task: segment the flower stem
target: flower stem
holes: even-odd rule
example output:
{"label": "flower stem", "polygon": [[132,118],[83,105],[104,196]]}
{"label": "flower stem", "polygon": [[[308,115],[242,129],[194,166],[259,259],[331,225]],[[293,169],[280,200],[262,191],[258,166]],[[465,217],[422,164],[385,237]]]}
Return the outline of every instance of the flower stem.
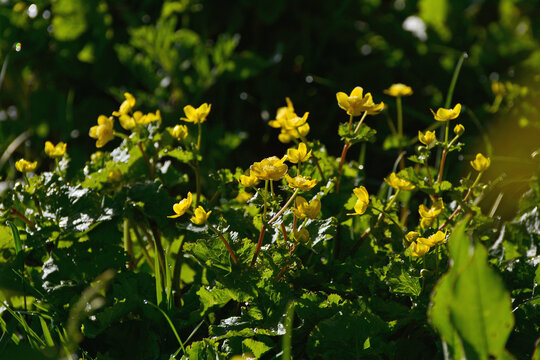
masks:
{"label": "flower stem", "polygon": [[130,258],[126,265],[129,270],[133,269],[134,260],[134,256],[133,252],[132,243],[130,235],[130,231],[129,220],[128,218],[124,218],[123,225],[123,233],[124,251],[129,254],[129,258]]}
{"label": "flower stem", "polygon": [[[438,231],[440,231],[444,229],[453,219],[461,210],[462,208],[461,203],[441,226],[439,226]],[[462,202],[466,202],[469,198],[472,193],[473,189],[478,183],[483,173],[484,172],[479,172],[472,186],[469,188],[467,193]]]}
{"label": "flower stem", "polygon": [[[342,175],[342,170],[345,160],[348,149],[353,145],[349,142],[345,142],[342,152],[339,165],[338,172],[338,177],[336,183],[336,193],[339,193],[340,184]],[[355,129],[352,135],[356,135],[360,128],[360,127],[367,115],[367,111],[365,111]],[[352,115],[351,118],[352,120]]]}
{"label": "flower stem", "polygon": [[397,96],[396,101],[397,112],[398,130],[398,134],[400,141],[403,135],[403,122],[402,105],[401,96]]}
{"label": "flower stem", "polygon": [[[40,205],[40,203],[36,195],[34,194],[31,196],[35,205],[37,210],[41,217],[43,217],[43,214],[42,209]],[[30,183],[26,173],[23,173],[23,177],[28,187],[30,187]]]}
{"label": "flower stem", "polygon": [[272,223],[284,212],[294,199],[299,191],[299,189],[296,189],[287,202],[268,222],[266,225],[263,221],[263,223],[257,245],[256,249],[251,262],[250,267],[253,268],[263,243],[264,236],[266,229],[267,225],[269,225]]}
{"label": "flower stem", "polygon": [[449,151],[445,148],[442,153],[441,157],[440,166],[439,172],[437,180],[437,183],[441,183],[443,176],[445,163],[448,152]]}
{"label": "flower stem", "polygon": [[312,151],[311,158],[313,158],[313,159],[318,170],[321,176],[322,182],[325,183],[326,183],[326,179],[323,172],[321,167],[320,166],[318,157],[313,153],[313,150],[309,145],[306,138],[302,136],[298,130],[297,128],[298,135],[299,133],[300,139],[306,144],[307,152]]}
{"label": "flower stem", "polygon": [[200,161],[196,160],[194,170],[195,170],[196,190],[196,194],[195,207],[198,207],[200,201],[201,191],[201,186],[200,171],[200,167],[199,162]]}
{"label": "flower stem", "polygon": [[30,227],[34,227],[35,225],[35,223],[30,220],[23,214],[16,209],[12,207],[10,210],[11,210],[11,214],[18,217]]}
{"label": "flower stem", "polygon": [[197,151],[200,151],[201,146],[202,130],[202,126],[200,122],[198,124],[198,130],[197,147]]}
{"label": "flower stem", "polygon": [[352,125],[354,116],[352,115],[351,114],[349,119],[348,126],[348,134],[350,135],[352,129]]}
{"label": "flower stem", "polygon": [[141,152],[147,166],[151,180],[154,180],[154,170],[150,162],[149,158],[144,150],[142,142],[138,142],[137,145]]}
{"label": "flower stem", "polygon": [[445,108],[449,108],[451,104],[454,91],[460,71],[463,63],[466,58],[468,58],[468,54],[465,52],[463,52],[458,61],[454,70],[453,76],[450,84],[445,103]]}

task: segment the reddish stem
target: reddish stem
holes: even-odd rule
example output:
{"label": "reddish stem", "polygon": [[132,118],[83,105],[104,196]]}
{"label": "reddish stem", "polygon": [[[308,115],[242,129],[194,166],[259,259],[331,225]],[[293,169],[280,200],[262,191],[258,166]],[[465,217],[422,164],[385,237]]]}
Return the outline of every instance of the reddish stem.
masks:
{"label": "reddish stem", "polygon": [[339,193],[340,183],[342,175],[342,170],[345,160],[347,152],[351,145],[350,143],[345,143],[343,148],[339,165],[338,174],[338,178],[336,184],[336,193]]}

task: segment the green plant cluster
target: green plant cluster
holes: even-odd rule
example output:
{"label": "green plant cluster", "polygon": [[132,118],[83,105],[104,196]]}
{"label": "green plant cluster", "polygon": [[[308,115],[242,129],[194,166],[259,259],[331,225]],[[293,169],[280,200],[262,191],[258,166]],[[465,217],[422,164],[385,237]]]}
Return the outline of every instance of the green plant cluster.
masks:
{"label": "green plant cluster", "polygon": [[[159,112],[143,114],[131,93],[111,116],[102,115],[88,132],[100,148],[82,168],[70,170],[69,146],[47,145],[46,154],[57,159],[51,170],[30,175],[37,165],[22,159],[15,163],[23,178],[2,196],[1,257],[0,270],[2,305],[0,352],[6,358],[160,359],[299,358],[410,358],[521,358],[533,355],[540,322],[536,287],[540,280],[536,249],[540,238],[538,206],[540,199],[537,177],[530,178],[531,189],[520,199],[519,210],[510,222],[495,216],[499,201],[486,214],[478,204],[497,182],[482,176],[492,160],[480,154],[471,160],[470,174],[454,183],[444,179],[444,167],[462,151],[463,126],[457,125],[449,138],[450,123],[460,116],[461,105],[433,112],[435,126],[442,125],[440,138],[428,130],[419,133],[416,155],[404,160],[401,153],[384,181],[366,191],[364,169],[371,159],[347,160],[347,150],[354,146],[369,147],[378,133],[368,125],[385,106],[358,87],[351,94],[337,93],[338,105],[350,116],[338,129],[344,146],[340,156],[330,154],[321,141],[309,138],[309,113],[298,116],[292,101],[278,110],[271,126],[280,129],[280,141],[292,141],[287,152],[252,164],[249,169],[221,167],[203,174],[201,168],[211,147],[221,143],[204,141],[215,106],[184,107],[186,126],[164,127]],[[401,84],[403,92],[387,90],[400,104],[413,90]],[[398,129],[404,114],[397,113]],[[240,145],[240,137],[227,142]]]}
{"label": "green plant cluster", "polygon": [[401,1],[204,1],[11,0],[0,2],[0,329],[0,359],[364,359],[539,359],[540,202],[537,100],[540,77],[538,1],[501,0],[496,2],[433,0]]}

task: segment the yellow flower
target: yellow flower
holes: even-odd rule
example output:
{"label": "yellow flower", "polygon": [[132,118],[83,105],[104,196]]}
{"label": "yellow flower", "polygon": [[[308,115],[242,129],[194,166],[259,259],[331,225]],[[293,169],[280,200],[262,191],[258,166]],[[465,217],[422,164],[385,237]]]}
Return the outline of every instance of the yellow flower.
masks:
{"label": "yellow flower", "polygon": [[136,101],[136,100],[133,95],[127,92],[124,95],[125,99],[120,106],[119,111],[115,111],[113,112],[113,116],[117,116],[118,117],[124,114],[129,114],[127,113],[131,112],[135,105]]}
{"label": "yellow flower", "polygon": [[161,117],[160,110],[158,110],[154,113],[149,113],[145,115],[142,114],[142,112],[135,112],[134,115],[135,120],[138,124],[145,125],[146,125],[152,122],[157,121],[161,122],[162,118]]}
{"label": "yellow flower", "polygon": [[301,137],[305,137],[309,132],[310,128],[307,122],[308,113],[306,112],[301,118],[295,113],[293,104],[289,98],[286,98],[287,106],[279,108],[276,115],[276,119],[268,121],[269,126],[276,128],[281,128],[281,132],[278,138],[283,143],[288,143],[293,139],[297,139]]}
{"label": "yellow flower", "polygon": [[413,94],[412,88],[404,84],[400,83],[395,83],[397,84],[392,84],[388,89],[384,90],[385,95],[386,94],[394,97],[409,96]]}
{"label": "yellow flower", "polygon": [[461,109],[461,104],[457,103],[453,109],[451,109],[439,108],[436,113],[431,109],[430,109],[436,121],[448,121],[456,118],[459,116]]}
{"label": "yellow flower", "polygon": [[411,232],[407,233],[405,237],[408,242],[412,242],[416,240],[416,239],[420,237],[420,233],[413,231],[409,231]]}
{"label": "yellow flower", "polygon": [[454,128],[453,130],[456,135],[458,135],[458,136],[463,134],[465,130],[465,127],[461,124],[457,124]]}
{"label": "yellow flower", "polygon": [[251,165],[250,170],[252,175],[256,177],[260,180],[278,180],[282,178],[286,173],[288,169],[287,165],[283,164],[285,159],[280,159],[275,156],[263,159],[261,162],[256,162]]}
{"label": "yellow flower", "polygon": [[97,139],[96,144],[97,148],[103,147],[107,143],[114,138],[114,132],[113,128],[114,120],[111,118],[101,115],[98,118],[98,125],[94,126],[90,128],[89,136],[93,138]]}
{"label": "yellow flower", "polygon": [[307,217],[311,219],[316,218],[320,211],[321,207],[321,203],[320,199],[314,198],[309,204],[306,199],[298,195],[295,200],[295,206],[291,209],[297,218],[302,219]]}
{"label": "yellow flower", "polygon": [[175,215],[171,215],[167,217],[169,218],[177,218],[185,214],[187,210],[191,207],[192,201],[192,193],[188,191],[187,197],[179,202],[173,205],[173,210],[175,213]]}
{"label": "yellow flower", "polygon": [[491,89],[494,95],[499,96],[504,96],[506,93],[506,88],[504,84],[501,82],[495,81],[491,83]]}
{"label": "yellow flower", "polygon": [[198,206],[194,211],[194,216],[190,219],[192,223],[196,224],[197,225],[202,225],[206,222],[212,211],[206,212],[202,206]]}
{"label": "yellow flower", "polygon": [[427,239],[422,237],[417,240],[417,242],[428,246],[431,247],[438,245],[445,242],[446,240],[446,232],[443,233],[442,231],[436,231],[438,232],[432,235],[428,238]]}
{"label": "yellow flower", "polygon": [[283,143],[288,143],[292,141],[293,139],[297,139],[301,137],[305,138],[309,132],[310,131],[310,127],[308,123],[307,122],[297,128],[289,130],[285,128],[281,128],[281,132],[278,136],[279,141]]}
{"label": "yellow flower", "polygon": [[429,250],[430,248],[429,246],[419,242],[420,243],[412,242],[409,248],[413,257],[421,257],[425,255]]}
{"label": "yellow flower", "polygon": [[397,190],[397,189],[402,190],[411,190],[415,188],[415,185],[411,184],[409,181],[399,178],[394,172],[392,173],[391,173],[388,179],[385,179],[385,182],[393,188]]}
{"label": "yellow flower", "polygon": [[180,141],[184,139],[188,136],[188,129],[186,125],[176,125],[171,131],[171,135],[178,140],[180,140]]}
{"label": "yellow flower", "polygon": [[276,115],[276,119],[272,120],[269,121],[269,125],[272,127],[276,128],[280,128],[283,121],[287,114],[295,114],[294,107],[289,97],[286,98],[287,106],[278,108]]}
{"label": "yellow flower", "polygon": [[244,191],[240,191],[235,199],[237,202],[241,203],[245,203],[253,197],[253,194]]}
{"label": "yellow flower", "polygon": [[310,235],[307,229],[303,228],[299,230],[294,232],[293,235],[294,239],[299,242],[302,243],[306,244],[305,243],[309,242],[310,238]]}
{"label": "yellow flower", "polygon": [[182,117],[181,120],[192,123],[196,124],[205,122],[208,115],[211,109],[211,104],[204,103],[196,109],[190,105],[184,106],[184,110],[186,117]]}
{"label": "yellow flower", "polygon": [[33,162],[30,162],[24,159],[19,159],[15,164],[16,169],[21,173],[25,173],[30,172],[35,170],[37,166],[37,161]]}
{"label": "yellow flower", "polygon": [[110,171],[108,175],[108,181],[112,183],[117,183],[121,181],[122,179],[122,174],[120,170],[119,169],[115,169],[115,170]]}
{"label": "yellow flower", "polygon": [[310,180],[310,179],[303,176],[299,175],[293,178],[287,174],[285,176],[290,188],[299,189],[303,191],[307,191],[312,189],[317,183],[317,180],[315,179]]}
{"label": "yellow flower", "polygon": [[300,162],[304,162],[308,160],[310,158],[311,154],[311,149],[308,153],[307,149],[306,144],[302,142],[302,143],[299,144],[298,148],[299,149],[291,148],[287,150],[287,157],[290,162],[296,164]]}
{"label": "yellow flower", "polygon": [[[127,130],[131,130],[135,128],[136,126],[136,122],[135,118],[127,114],[122,114],[118,117],[121,127]],[[135,115],[136,114],[141,112],[135,112],[134,117]]]}
{"label": "yellow flower", "polygon": [[444,208],[444,204],[441,198],[440,200],[435,203],[434,203],[432,207],[428,209],[425,205],[421,204],[419,207],[419,213],[422,218],[435,218],[439,216]]}
{"label": "yellow flower", "polygon": [[421,143],[429,147],[432,147],[430,146],[432,143],[433,145],[436,140],[436,138],[435,131],[427,131],[424,133],[423,133],[420,131],[418,131],[418,138]]}
{"label": "yellow flower", "polygon": [[384,107],[384,103],[375,104],[370,93],[368,93],[363,97],[363,88],[356,86],[352,91],[350,96],[343,92],[338,92],[336,95],[339,107],[348,112],[346,113],[353,116],[360,116],[365,110],[370,114],[375,114],[381,111]]}
{"label": "yellow flower", "polygon": [[251,187],[255,185],[259,182],[259,178],[250,172],[248,175],[241,175],[239,181],[244,187]]}
{"label": "yellow flower", "polygon": [[421,228],[426,229],[431,227],[434,223],[436,218],[431,218],[425,217],[427,218],[421,218],[420,224]]}
{"label": "yellow flower", "polygon": [[63,142],[59,142],[57,145],[53,145],[50,141],[46,141],[44,150],[47,155],[52,158],[61,157],[65,154],[66,150],[67,144]]}
{"label": "yellow flower", "polygon": [[354,194],[356,195],[358,199],[354,207],[355,212],[347,214],[348,215],[360,215],[364,214],[367,209],[369,202],[369,195],[365,187],[364,186],[360,186],[360,187],[353,189]]}
{"label": "yellow flower", "polygon": [[490,165],[491,160],[490,159],[485,157],[480,153],[479,152],[476,156],[475,160],[470,162],[471,166],[477,171],[481,172],[486,170]]}

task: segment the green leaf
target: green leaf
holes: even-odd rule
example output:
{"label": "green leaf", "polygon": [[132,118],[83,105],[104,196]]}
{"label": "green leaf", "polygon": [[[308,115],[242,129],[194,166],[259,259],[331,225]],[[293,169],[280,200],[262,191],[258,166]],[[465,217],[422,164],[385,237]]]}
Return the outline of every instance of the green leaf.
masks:
{"label": "green leaf", "polygon": [[421,292],[421,287],[419,278],[414,277],[410,275],[404,267],[404,266],[399,265],[397,266],[393,266],[387,274],[387,281],[391,291],[394,293],[409,295],[414,297],[418,297]]}
{"label": "green leaf", "polygon": [[52,12],[54,15],[52,23],[53,29],[54,27],[53,35],[57,40],[64,41],[69,41],[77,39],[87,28],[87,21],[86,17],[88,9],[84,0],[58,0],[52,2]]}
{"label": "green leaf", "polygon": [[442,338],[450,347],[454,358],[460,358],[463,353],[467,358],[480,359],[506,357],[505,347],[506,341],[514,325],[514,319],[511,309],[511,298],[502,281],[496,273],[487,265],[487,251],[480,243],[473,247],[465,231],[467,219],[458,223],[448,241],[452,265],[448,273],[443,276],[435,288],[431,300],[432,304],[429,310],[429,316],[432,324],[440,333]]}
{"label": "green leaf", "polygon": [[373,143],[375,140],[375,136],[377,132],[376,130],[372,129],[366,124],[362,124],[356,134],[352,134],[355,128],[356,124],[353,125],[350,135],[348,128],[348,123],[343,123],[339,126],[338,133],[341,138],[341,140],[353,144],[360,142],[369,142]]}
{"label": "green leaf", "polygon": [[485,359],[489,357],[498,358],[504,354],[506,341],[514,326],[514,317],[511,309],[511,298],[501,279],[487,264],[487,250],[481,245],[477,245],[470,261],[456,279],[452,303],[450,304],[451,320],[463,342],[465,353],[468,358]]}
{"label": "green leaf", "polygon": [[271,349],[271,347],[262,342],[254,340],[250,338],[246,338],[242,343],[243,352],[246,353],[250,353],[254,355],[256,359],[260,358],[266,352]]}

